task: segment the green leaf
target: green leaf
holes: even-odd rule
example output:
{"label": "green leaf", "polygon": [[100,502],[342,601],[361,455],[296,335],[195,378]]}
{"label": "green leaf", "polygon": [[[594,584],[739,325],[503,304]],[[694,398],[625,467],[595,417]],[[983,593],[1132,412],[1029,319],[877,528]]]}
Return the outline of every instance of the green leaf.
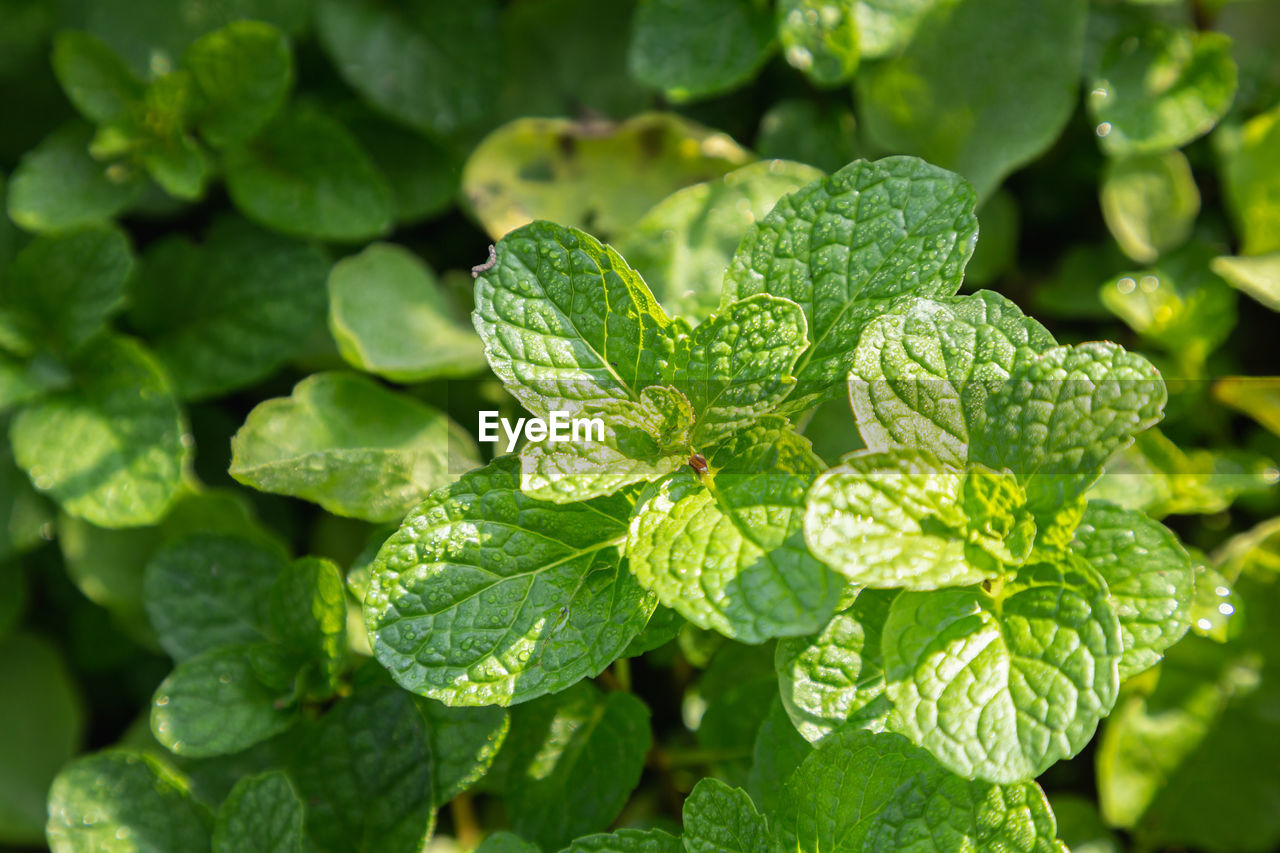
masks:
{"label": "green leaf", "polygon": [[289,398],[274,398],[256,406],[232,440],[231,476],[262,491],[289,495],[315,502],[334,514],[376,521],[394,521],[431,491],[477,463],[473,443],[443,413],[358,375],[341,373],[318,373],[300,381]]}
{"label": "green leaf", "polygon": [[300,717],[300,708],[292,702],[289,690],[276,683],[276,675],[289,667],[285,652],[278,647],[266,645],[234,645],[215,648],[181,662],[156,690],[151,710],[151,728],[157,740],[176,754],[194,758],[232,754],[276,735],[293,725]]}
{"label": "green leaf", "polygon": [[1248,415],[1271,432],[1280,435],[1280,379],[1273,377],[1228,376],[1217,380],[1213,385],[1213,395],[1219,401]]}
{"label": "green leaf", "polygon": [[979,210],[979,229],[982,236],[966,269],[965,280],[968,287],[984,286],[998,280],[1003,276],[1017,271],[1021,222],[1020,207],[1014,195],[1003,187],[984,200]]}
{"label": "green leaf", "polygon": [[141,850],[179,850],[197,853],[210,850],[211,814],[191,797],[187,781],[153,756],[128,750],[111,750],[77,758],[60,771],[49,792],[47,838],[53,853],[126,853]]}
{"label": "green leaf", "polygon": [[86,118],[98,124],[109,122],[127,114],[141,104],[143,96],[143,84],[107,44],[91,34],[73,31],[62,31],[55,36],[52,57],[52,65],[61,87],[77,110]]}
{"label": "green leaf", "polygon": [[754,149],[764,158],[777,158],[799,162],[830,172],[836,171],[860,155],[854,115],[848,107],[838,103],[817,102],[798,98],[779,100],[762,115]]}
{"label": "green leaf", "polygon": [[[621,829],[613,833],[604,833],[587,836],[576,840],[560,853],[682,853],[683,849],[680,839],[659,829],[640,830],[634,829]],[[515,851],[512,853],[523,853],[523,851]]]}
{"label": "green leaf", "polygon": [[[15,417],[9,429],[16,461],[26,470],[37,489],[49,493],[66,512],[102,527],[125,527],[152,524],[162,518],[179,486],[183,456],[183,418],[166,380],[153,358],[137,343],[124,337],[102,336],[83,347],[71,364],[72,386],[28,406]],[[68,435],[77,436],[73,444],[63,440]]]}
{"label": "green leaf", "polygon": [[884,149],[913,154],[966,176],[981,197],[988,197],[1008,173],[1039,156],[1057,139],[1076,106],[1076,89],[1089,5],[1081,0],[1057,0],[1032,7],[1017,0],[962,0],[952,3],[933,3],[921,19],[914,37],[902,52],[864,69],[855,79],[861,120],[870,139]]}
{"label": "green leaf", "polygon": [[891,706],[885,693],[884,662],[881,646],[881,634],[897,590],[863,589],[857,593],[852,605],[836,614],[821,632],[811,637],[785,639],[779,642],[775,659],[783,708],[799,733],[810,742],[818,742],[851,719],[860,727],[875,731],[882,731]]}
{"label": "green leaf", "polygon": [[[85,716],[77,687],[56,649],[46,641],[24,633],[8,638],[5,630],[0,639],[0,714],[6,722],[0,729],[0,844],[38,845],[43,842],[46,817],[46,793],[60,768],[73,757],[80,745]],[[15,592],[5,581],[5,597]],[[3,573],[14,572],[14,566],[5,566]]]}
{"label": "green leaf", "polygon": [[1075,532],[1072,551],[1085,559],[1106,581],[1113,608],[1118,615],[1124,652],[1118,664],[1121,681],[1158,663],[1166,649],[1184,636],[1191,626],[1190,614],[1195,582],[1193,561],[1171,531],[1140,513],[1092,500]]}
{"label": "green leaf", "polygon": [[1055,794],[1050,801],[1061,841],[1074,853],[1123,853],[1124,849],[1119,840],[1103,821],[1099,814],[1096,806],[1090,798],[1076,794]]}
{"label": "green leaf", "polygon": [[500,831],[487,836],[481,844],[475,849],[474,853],[541,853],[541,849],[536,845],[522,839],[518,836],[510,832]]}
{"label": "green leaf", "polygon": [[301,853],[305,849],[304,824],[304,806],[286,775],[278,770],[257,776],[245,778],[238,783],[218,810],[212,841],[212,853],[233,853],[252,849],[261,853]]}
{"label": "green leaf", "polygon": [[392,195],[394,220],[397,225],[412,224],[444,212],[453,205],[460,185],[463,154],[453,142],[425,135],[385,118],[362,105],[354,103],[340,113],[342,120],[368,154],[377,168],[385,177]]}
{"label": "green leaf", "polygon": [[269,619],[272,636],[318,669],[318,682],[309,682],[312,694],[320,698],[328,698],[337,686],[338,677],[346,661],[347,643],[347,610],[346,587],[337,566],[328,560],[316,557],[305,557],[289,563],[275,580],[270,592]]}
{"label": "green leaf", "polygon": [[1159,153],[1109,159],[1104,168],[1100,192],[1102,212],[1109,229],[1127,256],[1141,263],[1153,263],[1162,253],[1183,243],[1190,234],[1194,221],[1200,210],[1200,196],[1186,156],[1176,149]]}
{"label": "green leaf", "polygon": [[434,761],[434,795],[436,805],[442,806],[468,789],[483,777],[493,763],[506,740],[510,725],[510,714],[504,709],[492,706],[475,708],[450,707],[432,699],[418,698],[418,709],[427,721],[427,729]]}
{"label": "green leaf", "polygon": [[630,72],[643,83],[663,90],[667,97],[678,103],[728,91],[744,83],[756,74],[771,54],[774,34],[773,14],[768,5],[750,0],[640,0],[633,23],[628,58]]}
{"label": "green leaf", "polygon": [[[1280,152],[1280,105],[1252,118],[1241,127],[1238,133],[1226,137],[1222,152],[1225,206],[1235,223],[1242,255],[1265,255],[1280,250],[1280,171],[1274,167]],[[1223,135],[1216,134],[1215,141]]]}
{"label": "green leaf", "polygon": [[732,787],[715,778],[704,778],[693,788],[683,805],[683,842],[686,853],[766,853],[772,849],[766,821],[747,794],[740,789]]}
{"label": "green leaf", "polygon": [[251,142],[227,151],[224,160],[227,189],[236,207],[249,218],[265,226],[292,235],[338,241],[355,241],[376,237],[390,227],[392,214],[392,196],[382,175],[349,132],[340,124],[316,110],[292,110],[275,117]]}
{"label": "green leaf", "polygon": [[473,331],[456,320],[434,272],[405,247],[377,242],[360,253],[336,263],[329,275],[329,325],[343,358],[354,367],[401,383],[475,375],[485,366],[483,345]]}
{"label": "green leaf", "polygon": [[969,520],[961,504],[965,472],[943,463],[925,450],[901,450],[884,452],[858,451],[818,478],[809,493],[804,521],[805,538],[813,554],[856,584],[888,588],[929,589],[978,583],[993,573],[990,567],[970,560],[966,547]]}
{"label": "green leaf", "polygon": [[[578,836],[605,829],[620,812],[638,782],[651,741],[648,708],[636,696],[623,692],[602,693],[590,684],[581,683],[557,695],[520,708],[513,713],[510,762],[512,771],[504,796],[514,830],[547,850],[557,850]],[[562,808],[572,798],[573,809]]]}
{"label": "green leaf", "polygon": [[847,81],[858,68],[859,54],[856,5],[852,3],[827,3],[820,0],[782,0],[778,6],[778,36],[786,61],[793,67],[805,73],[818,86],[833,86]]}
{"label": "green leaf", "polygon": [[949,296],[957,289],[976,237],[975,195],[960,177],[913,158],[891,157],[874,162],[858,161],[781,199],[771,213],[747,232],[725,276],[725,303],[763,292],[790,299],[804,308],[812,344],[797,366],[798,384],[787,404],[787,411],[800,411],[835,395],[853,363],[853,348],[863,327],[897,299],[906,295]]}
{"label": "green leaf", "polygon": [[1089,342],[1072,347],[1060,346],[1041,352],[1035,359],[1022,362],[986,400],[986,429],[971,440],[969,458],[998,470],[1009,469],[1026,485],[1028,502],[1036,513],[1065,505],[1085,491],[1114,452],[1129,443],[1135,434],[1159,422],[1168,394],[1158,371],[1145,359],[1109,342]]}
{"label": "green leaf", "polygon": [[713,629],[742,642],[758,643],[770,637],[811,633],[821,628],[834,612],[842,583],[805,548],[801,528],[806,489],[822,466],[806,440],[792,433],[781,418],[771,417],[732,437],[708,461],[709,469],[701,478],[687,468],[649,487],[640,497],[633,515],[627,549],[631,571],[643,586],[654,591],[660,601],[700,627]]}
{"label": "green leaf", "polygon": [[1254,257],[1230,256],[1220,256],[1211,262],[1212,270],[1224,279],[1232,286],[1274,311],[1280,311],[1280,251]]}
{"label": "green leaf", "polygon": [[151,340],[156,356],[164,363],[182,399],[205,399],[256,383],[275,372],[323,323],[325,301],[323,283],[327,270],[326,256],[315,247],[259,229],[233,216],[217,220],[198,245],[180,234],[167,237],[147,248],[138,274],[130,284],[129,322]]}
{"label": "green leaf", "polygon": [[427,725],[413,697],[391,684],[362,690],[336,704],[320,721],[302,730],[298,750],[289,766],[290,777],[307,805],[307,825],[309,836],[321,850],[348,853],[420,853],[434,828],[434,760]]}
{"label": "green leaf", "polygon": [[[753,645],[724,641],[720,634],[706,632],[716,643],[703,639],[703,660],[698,663],[706,669],[696,684],[696,692],[686,697],[686,724],[696,728],[697,745],[708,753],[707,762],[716,777],[740,788],[748,784],[755,747],[760,731],[778,694],[778,680],[774,668],[775,649],[772,643]],[[695,658],[686,644],[685,637],[694,627],[686,624],[686,635],[682,635],[681,650],[691,661]]]}
{"label": "green leaf", "polygon": [[1102,302],[1139,334],[1177,355],[1180,365],[1195,365],[1229,337],[1236,323],[1236,296],[1228,285],[1210,270],[1212,251],[1208,246],[1193,244],[1165,257],[1155,269],[1125,273],[1106,282],[1099,291]]}
{"label": "green leaf", "polygon": [[1222,34],[1175,27],[1153,22],[1137,33],[1122,28],[1102,50],[1087,101],[1104,152],[1111,155],[1154,153],[1178,148],[1208,132],[1229,109],[1237,88],[1237,69],[1231,57],[1231,40]]}
{"label": "green leaf", "polygon": [[603,670],[645,625],[656,604],[620,562],[631,504],[621,496],[574,504],[553,504],[532,499],[519,492],[518,460],[505,456],[438,491],[412,512],[379,553],[365,605],[365,619],[376,656],[404,688],[452,705],[514,704],[559,690]]}
{"label": "green leaf", "polygon": [[887,688],[895,707],[888,725],[930,751],[947,768],[963,776],[1002,783],[1020,782],[1037,776],[1056,761],[1079,753],[1116,700],[1118,683],[1116,667],[1122,651],[1120,628],[1103,583],[1086,566],[1039,563],[1025,566],[993,596],[976,587],[902,593],[894,600],[883,634]]}
{"label": "green leaf", "polygon": [[538,221],[507,235],[496,246],[496,262],[476,279],[474,324],[484,342],[488,362],[511,394],[533,413],[544,417],[552,410],[576,411],[586,406],[620,400],[638,400],[640,390],[659,381],[675,347],[668,331],[671,323],[642,280],[613,249],[580,230]]}
{"label": "green leaf", "polygon": [[696,423],[691,439],[695,447],[709,449],[778,408],[794,386],[796,363],[808,345],[806,320],[801,307],[789,300],[761,294],[728,304],[682,339],[671,364],[673,382],[689,400]]}
{"label": "green leaf", "polygon": [[770,703],[768,711],[758,730],[753,749],[752,762],[747,781],[747,790],[766,816],[775,813],[781,808],[782,789],[778,781],[787,779],[812,750],[812,746],[798,733],[780,699],[775,696]]}
{"label": "green leaf", "polygon": [[717,179],[678,190],[653,207],[626,233],[619,250],[642,275],[666,310],[695,324],[720,306],[720,281],[747,227],[766,215],[780,197],[822,177],[818,170],[800,163],[776,160],[745,165]]}
{"label": "green leaf", "polygon": [[27,355],[43,347],[61,354],[72,354],[105,328],[108,321],[122,307],[125,283],[133,268],[133,258],[126,235],[116,227],[98,226],[58,234],[36,237],[18,254],[6,279],[4,292],[6,337],[17,338]]}
{"label": "green leaf", "polygon": [[716,178],[754,159],[753,155],[723,133],[717,133],[672,113],[642,113],[616,125],[545,118],[520,118],[493,131],[472,152],[462,172],[462,194],[471,211],[494,240],[537,219],[585,229],[605,240],[626,233],[650,208],[681,187]]}
{"label": "green leaf", "polygon": [[921,21],[931,8],[938,4],[938,0],[855,0],[854,11],[858,45],[863,58],[877,58],[895,54],[909,43]]}
{"label": "green leaf", "polygon": [[961,466],[968,457],[970,438],[986,429],[985,399],[1008,379],[1015,366],[1056,345],[1052,335],[1036,320],[1026,317],[1009,299],[987,290],[967,296],[909,301],[868,323],[857,344],[849,378],[850,399],[861,437],[871,451],[900,447],[927,449],[944,462]]}
{"label": "green leaf", "polygon": [[581,441],[573,430],[573,418],[553,415],[548,428],[570,434],[571,441],[552,441],[550,433],[546,440],[528,441],[521,450],[521,489],[530,497],[558,502],[571,502],[612,494],[626,485],[654,480],[682,468],[688,460],[693,416],[688,400],[671,386],[650,386],[639,392],[639,402],[624,399],[595,402],[567,411],[597,420],[604,426],[587,424]]}
{"label": "green leaf", "polygon": [[259,643],[269,638],[268,610],[271,587],[285,567],[284,555],[276,549],[235,538],[196,532],[159,549],[146,565],[143,587],[145,608],[162,647],[179,663],[227,645]]}
{"label": "green leaf", "polygon": [[131,153],[158,185],[171,196],[187,200],[199,199],[214,168],[203,150],[189,132],[189,126],[194,116],[199,96],[189,72],[181,70],[155,78],[146,90],[144,107],[138,115],[102,128],[90,148],[95,157]]}
{"label": "green leaf", "polygon": [[236,21],[195,41],[183,56],[183,65],[190,73],[202,100],[197,115],[197,126],[202,137],[212,145],[220,148],[247,141],[263,128],[281,108],[292,85],[294,74],[292,51],[284,34],[270,24],[259,21]]}
{"label": "green leaf", "polygon": [[502,54],[486,48],[498,27],[496,3],[489,0],[459,4],[443,0],[414,0],[401,6],[365,0],[322,0],[318,3],[316,24],[320,42],[342,77],[370,103],[394,118],[419,129],[443,135],[474,123],[489,112],[501,89]]}

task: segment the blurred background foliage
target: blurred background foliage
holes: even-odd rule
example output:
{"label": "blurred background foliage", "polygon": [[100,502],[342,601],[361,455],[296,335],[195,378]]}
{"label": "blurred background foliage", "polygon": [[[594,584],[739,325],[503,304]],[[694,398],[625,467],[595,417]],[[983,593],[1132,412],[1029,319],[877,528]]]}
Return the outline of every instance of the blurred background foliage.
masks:
{"label": "blurred background foliage", "polygon": [[[1280,2],[1045,0],[468,0],[2,0],[0,13],[0,397],[9,429],[0,454],[0,847],[40,848],[48,783],[71,756],[121,742],[147,745],[147,707],[171,667],[148,612],[143,571],[156,553],[197,533],[237,537],[268,553],[320,554],[346,572],[352,608],[370,552],[420,496],[475,462],[475,409],[515,406],[489,374],[469,323],[471,268],[504,232],[538,217],[581,227],[618,246],[668,308],[698,321],[718,306],[721,274],[745,227],[786,193],[856,158],[910,153],[967,176],[980,193],[981,238],[965,284],[1004,292],[1066,342],[1113,338],[1158,363],[1172,389],[1168,420],[1120,456],[1097,493],[1167,520],[1205,562],[1195,630],[1160,666],[1131,681],[1092,747],[1042,778],[1072,851],[1268,851],[1280,844],[1280,511],[1275,460],[1280,458]],[[651,706],[658,747],[622,822],[658,826],[674,816],[669,797],[709,770],[767,800],[769,727],[779,725],[771,647],[741,647],[688,627],[635,662],[635,689]],[[249,759],[177,759],[153,743],[215,807]],[[828,462],[859,445],[847,405],[820,408],[805,429]],[[483,782],[474,804],[485,827],[503,821]],[[441,836],[467,834],[471,813],[441,813]],[[366,652],[353,608],[352,652]]]}

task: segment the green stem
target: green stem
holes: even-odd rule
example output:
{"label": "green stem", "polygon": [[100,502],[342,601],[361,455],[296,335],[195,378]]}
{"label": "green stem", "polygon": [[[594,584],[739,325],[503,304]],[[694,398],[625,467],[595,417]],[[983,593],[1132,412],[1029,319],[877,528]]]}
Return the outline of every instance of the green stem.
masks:
{"label": "green stem", "polygon": [[632,687],[630,661],[628,658],[624,657],[616,660],[613,665],[614,674],[619,684],[621,690],[627,692],[632,692]]}

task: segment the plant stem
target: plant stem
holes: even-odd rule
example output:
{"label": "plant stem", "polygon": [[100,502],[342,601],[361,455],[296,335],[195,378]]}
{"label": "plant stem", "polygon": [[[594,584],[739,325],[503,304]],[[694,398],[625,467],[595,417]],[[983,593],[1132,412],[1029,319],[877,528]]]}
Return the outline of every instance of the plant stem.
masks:
{"label": "plant stem", "polygon": [[472,849],[480,843],[482,836],[475,814],[471,794],[463,793],[453,798],[450,802],[450,812],[453,820],[456,839],[464,849]]}
{"label": "plant stem", "polygon": [[616,660],[613,665],[614,674],[618,682],[620,689],[626,692],[631,692],[632,688],[630,660],[624,657]]}

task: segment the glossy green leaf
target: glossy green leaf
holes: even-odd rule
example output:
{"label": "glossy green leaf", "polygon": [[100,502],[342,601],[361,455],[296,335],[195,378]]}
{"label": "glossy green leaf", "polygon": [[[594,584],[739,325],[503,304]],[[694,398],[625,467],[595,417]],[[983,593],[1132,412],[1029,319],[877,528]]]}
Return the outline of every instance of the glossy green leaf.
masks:
{"label": "glossy green leaf", "polygon": [[195,41],[183,57],[183,66],[190,71],[195,86],[202,96],[197,125],[203,138],[215,147],[224,147],[247,141],[263,128],[280,109],[289,93],[294,75],[292,51],[284,34],[270,24],[259,21],[236,21]]}
{"label": "glossy green leaf", "polygon": [[215,648],[183,661],[157,688],[151,710],[151,726],[156,740],[176,754],[196,758],[231,754],[265,740],[292,726],[300,718],[300,708],[292,702],[289,690],[271,682],[288,664],[282,650],[266,645],[234,645]]}
{"label": "glossy green leaf", "polygon": [[[556,850],[580,835],[604,830],[619,813],[639,779],[651,741],[648,709],[638,698],[622,691],[605,694],[583,682],[559,694],[518,709],[513,715],[511,769],[505,797],[514,830],[546,850]],[[572,797],[574,809],[562,807]]]}
{"label": "glossy green leaf", "polygon": [[510,714],[504,709],[494,706],[474,708],[447,706],[433,699],[419,698],[417,702],[419,710],[427,721],[427,728],[434,762],[434,795],[436,804],[441,806],[465,791],[482,778],[489,769],[506,740],[510,725]]}
{"label": "glossy green leaf", "polygon": [[586,229],[603,239],[612,239],[631,228],[649,209],[679,188],[714,179],[755,159],[725,133],[717,133],[671,113],[643,113],[616,124],[526,117],[499,127],[477,145],[466,162],[462,177],[462,193],[472,212],[494,240],[535,220],[543,219]]}
{"label": "glossy green leaf", "polygon": [[1007,174],[1043,153],[1062,131],[1074,109],[1088,7],[1082,0],[1057,0],[1032,6],[1015,0],[962,0],[952,3],[933,3],[921,19],[917,31],[904,51],[862,70],[855,81],[861,110],[859,116],[870,138],[885,149],[913,154],[966,176],[982,198],[990,195]]}
{"label": "glossy green leaf", "polygon": [[[44,840],[46,794],[59,769],[73,757],[80,745],[85,715],[78,690],[59,652],[46,641],[25,633],[9,637],[6,630],[0,636],[0,712],[6,724],[0,729],[0,844],[40,845]],[[16,590],[4,579],[4,594],[11,597]],[[13,572],[13,566],[6,566],[1,572]]]}
{"label": "glossy green leaf", "polygon": [[392,197],[385,180],[346,128],[324,114],[313,110],[292,110],[280,114],[247,144],[226,151],[224,163],[227,190],[237,208],[247,217],[270,228],[292,235],[339,241],[355,241],[378,236],[391,225]]}
{"label": "glossy green leaf", "polygon": [[1115,702],[1119,681],[1116,668],[1122,651],[1120,628],[1103,583],[1087,567],[1041,563],[1024,566],[993,595],[975,587],[901,593],[894,601],[883,633],[887,689],[895,707],[888,726],[928,749],[947,769],[966,777],[1011,784],[1035,777],[1059,759],[1071,757],[1083,748]]}
{"label": "glossy green leaf", "polygon": [[377,243],[333,266],[329,279],[329,325],[344,359],[354,367],[401,383],[474,375],[485,365],[482,343],[472,330],[456,320],[434,272],[408,250],[392,244]]}
{"label": "glossy green leaf", "polygon": [[488,113],[501,88],[501,53],[488,49],[497,28],[497,3],[487,0],[459,4],[443,0],[413,0],[404,4],[389,4],[368,0],[322,0],[317,5],[316,25],[320,41],[342,77],[372,104],[389,115],[420,130],[444,134],[474,123]]}
{"label": "glossy green leaf", "polygon": [[1230,40],[1221,34],[1152,24],[1137,32],[1123,29],[1102,50],[1087,101],[1104,152],[1113,155],[1152,153],[1178,148],[1208,132],[1228,110],[1237,88],[1237,70],[1230,54]]}
{"label": "glossy green leaf", "polygon": [[819,629],[834,612],[842,585],[837,576],[814,558],[803,543],[802,524],[805,491],[821,467],[806,441],[788,430],[781,418],[770,418],[734,436],[708,459],[709,469],[701,478],[687,468],[650,487],[638,499],[626,548],[631,570],[642,585],[654,591],[660,601],[700,627],[713,629],[742,642],[757,643],[769,637],[810,633]]}
{"label": "glossy green leaf", "polygon": [[620,562],[631,504],[619,497],[572,504],[554,504],[530,499],[519,491],[518,462],[506,456],[432,494],[384,545],[372,570],[372,582],[365,604],[365,617],[376,657],[406,689],[454,705],[513,704],[564,688],[604,669],[644,626],[656,603]]}
{"label": "glossy green leaf", "polygon": [[1085,559],[1105,580],[1120,626],[1124,652],[1119,664],[1119,676],[1123,680],[1156,664],[1166,649],[1185,635],[1191,624],[1191,606],[1194,587],[1194,566],[1190,557],[1169,529],[1139,513],[1094,500],[1088,506],[1075,535],[1072,551]]}
{"label": "glossy green leaf", "polygon": [[758,810],[747,793],[714,778],[705,778],[696,784],[683,804],[683,843],[686,853],[766,853],[772,849],[766,819]]}
{"label": "glossy green leaf", "polygon": [[644,83],[662,90],[668,97],[677,102],[701,98],[736,88],[754,75],[770,56],[774,35],[773,12],[767,5],[749,0],[640,0],[633,23],[628,59],[631,74]]}
{"label": "glossy green leaf", "polygon": [[122,308],[126,280],[133,269],[133,258],[125,233],[113,227],[99,226],[35,238],[16,257],[5,283],[5,336],[23,346],[26,355],[40,348],[47,348],[63,354],[73,353],[105,328],[110,318]]}
{"label": "glossy green leaf", "polygon": [[850,399],[861,437],[871,451],[897,447],[928,449],[943,462],[959,465],[968,459],[970,438],[987,429],[986,398],[1006,381],[1016,366],[1055,345],[1052,335],[1037,321],[1025,316],[1012,301],[988,290],[967,296],[909,301],[870,322],[860,337],[854,356],[849,381]]}
{"label": "glossy green leaf", "polygon": [[434,489],[476,464],[474,445],[445,415],[409,397],[393,392],[362,376],[342,373],[318,373],[297,384],[291,397],[271,399],[256,406],[232,440],[231,475],[241,482],[263,491],[290,495],[317,503],[332,513],[375,521],[394,521]]}
{"label": "glossy green leaf", "polygon": [[218,810],[212,841],[212,853],[235,853],[251,849],[263,853],[301,853],[305,849],[304,822],[304,805],[286,775],[278,770],[269,773],[241,780]]}
{"label": "glossy green leaf", "polygon": [[205,399],[253,384],[269,376],[322,326],[325,308],[323,285],[328,260],[317,248],[257,228],[230,216],[215,222],[198,244],[182,236],[171,236],[149,247],[130,286],[129,321],[151,340],[156,355],[165,365],[179,395],[185,399]]}
{"label": "glossy green leaf", "polygon": [[191,798],[187,780],[153,756],[134,751],[112,750],[78,758],[62,769],[49,791],[47,839],[53,853],[124,853],[141,850],[181,850],[196,853],[210,850],[211,816],[207,809]]}
{"label": "glossy green leaf", "polygon": [[315,669],[317,677],[308,685],[312,693],[327,698],[337,686],[337,680],[346,658],[347,646],[347,609],[346,588],[337,566],[328,560],[316,557],[305,557],[289,563],[275,580],[271,588],[268,621],[272,636]]}
{"label": "glossy green leaf", "polygon": [[852,605],[836,614],[821,632],[811,637],[784,639],[777,644],[776,661],[782,705],[797,731],[810,742],[817,742],[849,721],[860,727],[875,731],[883,730],[886,717],[891,707],[885,692],[884,665],[881,637],[890,606],[898,593],[892,590],[864,589],[858,593]]}
{"label": "glossy green leaf", "polygon": [[[181,414],[167,381],[153,358],[135,340],[105,335],[82,347],[72,364],[72,385],[25,408],[11,423],[10,434],[16,461],[26,470],[36,488],[51,495],[66,512],[102,527],[128,527],[154,523],[162,517],[178,489],[184,452],[181,438],[183,427]],[[63,440],[68,434],[78,437],[73,444]]]}
{"label": "glossy green leaf", "polygon": [[890,157],[874,162],[858,161],[781,199],[772,212],[747,232],[726,274],[724,303],[763,292],[790,299],[805,308],[811,345],[797,366],[798,383],[787,404],[788,410],[800,411],[835,395],[853,363],[854,345],[863,327],[903,295],[949,296],[957,289],[976,236],[973,189],[960,177],[910,157]]}
{"label": "glossy green leaf", "polygon": [[179,663],[226,645],[260,643],[268,638],[270,630],[268,611],[271,587],[285,567],[284,555],[275,549],[239,539],[197,532],[176,540],[157,551],[147,564],[142,587],[147,614],[164,649]]}
{"label": "glossy green leaf", "polygon": [[650,209],[627,233],[619,250],[641,274],[662,304],[673,316],[681,316],[695,324],[704,319],[721,304],[720,286],[725,271],[746,229],[769,212],[780,197],[822,177],[817,169],[794,162],[777,160],[748,164],[715,180],[680,189]]}
{"label": "glossy green leaf", "polygon": [[363,689],[338,703],[319,720],[303,729],[299,748],[290,762],[289,775],[305,803],[308,835],[321,850],[336,853],[420,853],[434,827],[434,761],[427,724],[413,697],[391,684]]}
{"label": "glossy green leaf", "polygon": [[1180,151],[1172,150],[1159,153],[1110,159],[1105,166],[1100,191],[1103,216],[1111,233],[1128,256],[1139,263],[1153,263],[1162,253],[1179,245],[1187,239],[1200,209],[1200,196],[1187,159]]}
{"label": "glossy green leaf", "polygon": [[859,47],[857,23],[857,3],[831,3],[818,0],[784,0],[778,6],[778,36],[784,57],[791,66],[806,74],[817,86],[835,86],[849,79],[857,69],[859,58]]}
{"label": "glossy green leaf", "polygon": [[52,56],[52,65],[64,92],[75,107],[84,117],[96,123],[109,122],[126,114],[143,100],[143,84],[105,42],[88,33],[64,30],[55,38]]}

